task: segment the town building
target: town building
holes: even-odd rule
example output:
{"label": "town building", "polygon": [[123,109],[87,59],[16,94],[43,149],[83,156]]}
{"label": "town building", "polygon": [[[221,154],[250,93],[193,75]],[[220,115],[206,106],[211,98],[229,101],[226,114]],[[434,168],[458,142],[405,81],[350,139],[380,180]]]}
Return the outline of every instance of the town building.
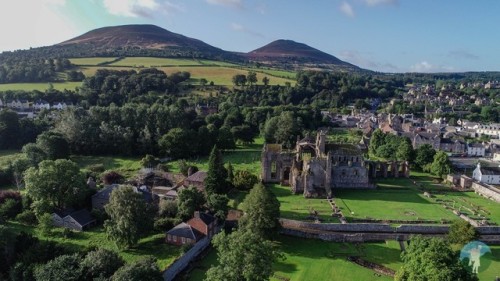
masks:
{"label": "town building", "polygon": [[482,167],[480,163],[478,163],[476,168],[473,172],[473,179],[479,182],[489,184],[496,185],[500,184],[500,167]]}

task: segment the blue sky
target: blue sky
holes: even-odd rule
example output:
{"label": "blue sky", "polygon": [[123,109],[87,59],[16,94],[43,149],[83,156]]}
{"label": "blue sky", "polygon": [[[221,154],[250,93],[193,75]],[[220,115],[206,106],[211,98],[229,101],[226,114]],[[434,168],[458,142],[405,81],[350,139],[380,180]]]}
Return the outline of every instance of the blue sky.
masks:
{"label": "blue sky", "polygon": [[99,27],[124,24],[147,23],[155,24],[171,31],[202,40],[209,44],[230,51],[248,52],[277,39],[289,39],[304,43],[362,67],[373,70],[392,72],[500,71],[500,37],[497,29],[500,25],[500,0],[475,1],[471,0],[227,0],[7,0],[0,3],[0,51],[19,49],[55,44]]}

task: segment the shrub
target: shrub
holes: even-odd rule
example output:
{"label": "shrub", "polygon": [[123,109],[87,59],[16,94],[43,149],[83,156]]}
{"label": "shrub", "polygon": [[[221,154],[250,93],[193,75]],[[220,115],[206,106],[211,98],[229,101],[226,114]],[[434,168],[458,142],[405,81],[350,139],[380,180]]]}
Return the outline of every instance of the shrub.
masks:
{"label": "shrub", "polygon": [[169,230],[182,221],[176,218],[159,218],[154,221],[154,230],[156,231],[163,232]]}
{"label": "shrub", "polygon": [[31,210],[26,210],[22,212],[15,217],[15,220],[21,223],[29,225],[34,225],[37,223],[37,219],[35,213]]}
{"label": "shrub", "polygon": [[122,175],[115,171],[107,171],[109,172],[105,172],[102,176],[102,180],[105,185],[116,184],[118,184],[123,183],[124,179],[124,178]]}
{"label": "shrub", "polygon": [[0,217],[7,220],[7,219],[11,219],[15,217],[22,211],[22,205],[21,200],[16,200],[11,198],[7,198],[1,205],[0,203]]}

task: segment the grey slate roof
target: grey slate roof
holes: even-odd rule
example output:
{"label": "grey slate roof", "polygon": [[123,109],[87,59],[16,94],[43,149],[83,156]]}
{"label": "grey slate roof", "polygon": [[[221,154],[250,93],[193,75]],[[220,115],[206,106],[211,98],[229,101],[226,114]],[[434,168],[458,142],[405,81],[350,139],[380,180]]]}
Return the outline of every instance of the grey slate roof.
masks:
{"label": "grey slate roof", "polygon": [[75,221],[83,227],[96,221],[91,215],[89,211],[87,209],[83,209],[72,213],[69,215],[68,216],[72,217]]}
{"label": "grey slate roof", "polygon": [[111,184],[113,185],[109,185],[104,188],[100,190],[95,194],[91,197],[94,198],[94,197],[97,198],[105,199],[109,200],[110,196],[111,193],[114,189],[119,187],[119,185],[115,184]]}
{"label": "grey slate roof", "polygon": [[183,237],[195,240],[197,240],[203,237],[204,235],[200,232],[192,227],[186,223],[182,222],[167,232],[167,234],[179,237]]}
{"label": "grey slate roof", "polygon": [[191,175],[184,180],[190,181],[197,182],[204,182],[204,181],[207,176],[207,172],[201,171],[197,171],[197,172]]}

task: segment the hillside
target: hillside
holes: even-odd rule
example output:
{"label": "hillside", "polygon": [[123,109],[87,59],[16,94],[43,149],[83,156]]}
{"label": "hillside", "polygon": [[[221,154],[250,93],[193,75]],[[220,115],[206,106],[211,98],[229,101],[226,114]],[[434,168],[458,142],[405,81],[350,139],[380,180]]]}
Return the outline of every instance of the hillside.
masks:
{"label": "hillside", "polygon": [[187,37],[180,34],[174,33],[160,27],[153,25],[125,25],[121,26],[105,27],[90,31],[82,35],[56,45],[63,46],[73,44],[89,44],[96,48],[127,48],[136,47],[146,49],[159,49],[172,47],[177,48],[185,48],[199,51],[216,53],[225,51],[218,48],[214,47],[199,40]]}
{"label": "hillside", "polygon": [[297,42],[290,40],[285,40],[281,39],[272,42],[262,47],[245,54],[247,58],[252,61],[257,61],[269,64],[283,64],[291,66],[303,65],[304,66],[324,68],[336,68],[348,70],[362,70],[356,66],[341,60],[332,55],[326,53],[302,43]]}

